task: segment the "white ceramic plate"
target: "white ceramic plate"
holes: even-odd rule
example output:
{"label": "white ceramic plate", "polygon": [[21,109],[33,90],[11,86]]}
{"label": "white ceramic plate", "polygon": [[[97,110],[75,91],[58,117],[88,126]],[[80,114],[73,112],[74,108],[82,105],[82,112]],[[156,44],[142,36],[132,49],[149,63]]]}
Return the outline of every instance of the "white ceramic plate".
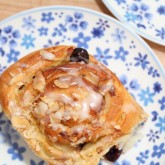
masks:
{"label": "white ceramic plate", "polygon": [[103,0],[104,3],[111,12],[121,21],[128,25],[140,35],[145,38],[149,40],[158,44],[163,45],[165,46],[165,1],[163,0],[148,0],[150,1],[142,0]]}
{"label": "white ceramic plate", "polygon": [[[0,22],[0,71],[2,71],[11,64],[25,55],[37,49],[53,45],[64,44],[75,45],[86,49],[98,59],[114,71],[121,80],[125,86],[136,99],[139,103],[150,115],[147,125],[145,135],[137,145],[119,159],[116,163],[118,165],[139,165],[143,164],[148,165],[165,165],[165,85],[165,73],[156,57],[144,41],[125,26],[114,19],[110,17],[97,12],[81,8],[58,6],[52,6],[50,7],[44,7],[26,11],[18,14]],[[36,157],[28,148],[24,141],[22,139],[12,128],[10,123],[2,113],[0,113],[0,165],[7,165],[15,164],[20,165],[41,165],[45,163]]]}

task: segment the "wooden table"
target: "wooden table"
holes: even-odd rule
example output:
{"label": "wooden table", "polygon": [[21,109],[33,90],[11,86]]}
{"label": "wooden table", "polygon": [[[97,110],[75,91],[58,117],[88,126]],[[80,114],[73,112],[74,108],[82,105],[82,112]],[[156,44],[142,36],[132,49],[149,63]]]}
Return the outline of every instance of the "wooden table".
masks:
{"label": "wooden table", "polygon": [[[92,9],[109,15],[113,17],[115,17],[110,12],[104,5],[101,0],[0,0],[0,21],[4,19],[21,11],[22,11],[36,7],[42,6],[55,5],[68,5],[84,7]],[[149,45],[155,53],[164,67],[165,69],[165,46],[161,46],[157,44],[151,42],[147,40],[145,40]]]}

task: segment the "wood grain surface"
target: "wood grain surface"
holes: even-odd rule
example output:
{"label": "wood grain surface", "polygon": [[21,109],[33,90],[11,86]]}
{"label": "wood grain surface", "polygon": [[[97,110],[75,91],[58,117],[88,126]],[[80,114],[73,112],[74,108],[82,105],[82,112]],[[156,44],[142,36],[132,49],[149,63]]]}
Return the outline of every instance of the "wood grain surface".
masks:
{"label": "wood grain surface", "polygon": [[[83,7],[95,10],[111,16],[114,17],[112,13],[105,7],[101,0],[0,0],[0,21],[19,12],[29,9],[42,6],[59,5],[67,5]],[[164,68],[165,70],[165,46],[163,46],[159,45],[147,40],[145,40],[151,48],[153,50],[160,61]]]}

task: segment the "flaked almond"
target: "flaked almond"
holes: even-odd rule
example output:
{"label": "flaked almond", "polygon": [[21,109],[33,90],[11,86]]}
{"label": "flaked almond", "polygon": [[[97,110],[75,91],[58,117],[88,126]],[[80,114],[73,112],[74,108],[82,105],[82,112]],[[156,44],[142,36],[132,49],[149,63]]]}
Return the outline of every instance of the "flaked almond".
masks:
{"label": "flaked almond", "polygon": [[63,163],[66,165],[70,165],[75,163],[70,159],[68,160],[67,160]]}
{"label": "flaked almond", "polygon": [[48,138],[53,142],[57,142],[57,140],[58,140],[56,136],[52,137],[48,135]]}
{"label": "flaked almond", "polygon": [[55,59],[55,55],[53,53],[43,50],[42,51],[41,49],[40,54],[44,59],[49,60],[54,60]]}
{"label": "flaked almond", "polygon": [[59,88],[69,88],[69,83],[68,85],[65,81],[61,81],[57,79],[57,80],[54,81],[54,84]]}
{"label": "flaked almond", "polygon": [[115,125],[114,128],[118,130],[122,129],[121,128],[120,125]]}
{"label": "flaked almond", "polygon": [[38,107],[41,113],[45,114],[48,109],[48,105],[44,102],[42,101],[38,103]]}
{"label": "flaked almond", "polygon": [[64,114],[64,109],[61,109],[57,111],[53,116],[55,118],[59,120],[60,121],[61,121]]}
{"label": "flaked almond", "polygon": [[35,98],[29,91],[26,91],[23,96],[23,102],[25,106],[31,105],[31,104]]}
{"label": "flaked almond", "polygon": [[40,151],[41,149],[39,141],[38,143],[37,141],[35,147],[36,151]]}
{"label": "flaked almond", "polygon": [[35,126],[31,126],[31,128],[23,131],[23,136],[27,139],[32,139],[36,137],[37,133],[35,130]]}
{"label": "flaked almond", "polygon": [[99,81],[99,77],[93,73],[92,72],[88,72],[87,75],[86,73],[84,78],[91,82],[92,83],[96,85],[98,85]]}
{"label": "flaked almond", "polygon": [[17,82],[22,81],[23,81],[26,76],[26,74],[24,73],[20,73],[16,75],[10,80],[9,85],[12,85]]}
{"label": "flaked almond", "polygon": [[12,116],[11,121],[14,127],[14,128],[19,129],[24,129],[30,127],[30,125],[29,121],[25,118],[16,116]]}
{"label": "flaked almond", "polygon": [[60,108],[58,103],[56,101],[54,102],[50,102],[49,104],[49,108],[50,112],[54,112],[58,110]]}
{"label": "flaked almond", "polygon": [[2,111],[2,105],[0,103],[0,114]]}
{"label": "flaked almond", "polygon": [[60,107],[57,101],[53,101],[48,98],[50,97],[43,96],[45,97],[40,97],[40,99],[46,103],[48,105],[49,109],[49,113],[57,111]]}
{"label": "flaked almond", "polygon": [[33,85],[34,89],[39,90],[37,91],[43,92],[45,87],[45,83],[46,84],[44,76],[43,77],[42,72],[38,71],[40,72],[37,72],[33,81]]}
{"label": "flaked almond", "polygon": [[105,84],[102,84],[99,88],[99,92],[103,95],[104,95],[109,91],[114,90],[113,80],[112,82],[112,80],[108,80]]}
{"label": "flaked almond", "polygon": [[46,113],[48,110],[48,105],[45,103],[41,101],[41,103],[40,101],[34,109],[34,111],[38,118],[42,118]]}
{"label": "flaked almond", "polygon": [[76,139],[72,138],[73,144],[72,142],[73,147],[75,144],[75,146],[79,144],[82,144],[86,142],[86,137],[83,137],[77,140],[77,137]]}
{"label": "flaked almond", "polygon": [[16,73],[10,72],[9,71],[9,75],[12,77],[15,77],[16,75]]}

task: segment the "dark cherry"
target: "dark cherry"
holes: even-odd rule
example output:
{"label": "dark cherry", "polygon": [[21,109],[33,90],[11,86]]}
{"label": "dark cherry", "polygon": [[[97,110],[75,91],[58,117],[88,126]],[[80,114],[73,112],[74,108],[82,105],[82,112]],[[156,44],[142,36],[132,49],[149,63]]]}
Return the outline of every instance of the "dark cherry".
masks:
{"label": "dark cherry", "polygon": [[72,53],[70,57],[70,62],[79,62],[84,61],[86,63],[90,62],[89,61],[89,55],[87,51],[85,49],[81,48],[75,48]]}
{"label": "dark cherry", "polygon": [[118,146],[113,145],[115,146],[111,147],[109,151],[107,151],[109,152],[105,154],[105,158],[110,161],[113,162],[115,162],[120,156],[122,152],[122,150],[120,150],[116,147]]}

